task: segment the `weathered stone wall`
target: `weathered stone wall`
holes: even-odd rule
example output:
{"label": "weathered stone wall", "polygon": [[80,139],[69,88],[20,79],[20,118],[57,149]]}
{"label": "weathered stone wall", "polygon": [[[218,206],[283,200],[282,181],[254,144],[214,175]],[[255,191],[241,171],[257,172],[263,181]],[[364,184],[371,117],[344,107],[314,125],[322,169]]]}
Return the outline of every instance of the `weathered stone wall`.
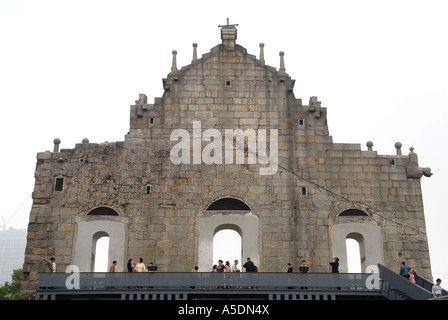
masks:
{"label": "weathered stone wall", "polygon": [[[174,55],[172,71],[163,81],[165,92],[162,98],[155,98],[151,104],[143,93],[130,109],[130,130],[123,142],[96,144],[85,141],[74,148],[38,153],[24,270],[26,276],[21,293],[25,297],[36,289],[38,273],[46,270],[41,257],[55,256],[59,273],[74,262],[74,249],[79,222],[112,220],[124,224],[127,241],[117,270],[125,270],[127,259],[141,257],[158,265],[159,271],[189,271],[201,261],[201,226],[205,218],[236,225],[247,212],[210,212],[205,209],[215,200],[226,196],[241,199],[251,207],[251,221],[258,221],[258,234],[247,250],[258,251],[243,253],[260,258],[256,263],[262,271],[284,271],[287,263],[306,259],[314,272],[328,272],[330,258],[342,250],[332,242],[332,227],[345,223],[348,229],[364,223],[378,233],[381,246],[376,253],[383,264],[395,270],[403,259],[416,268],[421,275],[430,277],[430,268],[417,156],[412,151],[409,156],[401,156],[401,149],[397,148],[397,155],[379,156],[368,143],[368,151],[361,150],[361,145],[333,143],[328,131],[326,111],[316,97],[311,97],[308,106],[293,95],[294,81],[285,73],[282,53],[280,71],[267,65],[227,38],[223,43],[182,69],[177,71]],[[169,152],[178,141],[169,141],[174,129],[185,129],[193,136],[193,121],[201,121],[201,132],[210,128],[219,129],[224,136],[225,129],[278,129],[278,171],[272,175],[261,175],[259,161],[255,164],[173,164]],[[119,217],[85,215],[92,209],[100,206],[112,207]],[[338,217],[339,213],[348,208],[357,208],[367,213],[364,217]],[[63,191],[54,191],[56,177],[64,177]],[[212,260],[209,266],[201,267],[200,271],[210,271]],[[149,195],[146,189],[148,183],[152,187]],[[201,150],[210,142],[203,141]]]}

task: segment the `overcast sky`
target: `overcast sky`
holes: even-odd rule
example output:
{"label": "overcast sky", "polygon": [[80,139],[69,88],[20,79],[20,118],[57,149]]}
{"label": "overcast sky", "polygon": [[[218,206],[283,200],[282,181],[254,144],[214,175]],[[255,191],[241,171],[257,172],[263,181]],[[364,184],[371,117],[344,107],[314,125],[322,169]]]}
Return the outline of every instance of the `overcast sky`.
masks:
{"label": "overcast sky", "polygon": [[279,69],[279,51],[285,51],[286,72],[296,80],[294,94],[308,104],[310,96],[317,96],[327,110],[330,134],[337,143],[360,143],[364,151],[368,140],[374,141],[373,149],[382,154],[395,154],[394,142],[402,141],[404,155],[414,146],[421,165],[431,167],[434,174],[431,178],[421,178],[433,275],[448,280],[448,252],[445,248],[448,216],[445,206],[448,176],[445,140],[448,136],[448,64],[447,60],[448,2],[443,0],[369,1],[230,1],[98,1],[0,0],[0,129],[2,140],[0,163],[0,198],[2,205],[1,215],[11,227],[26,228],[30,211],[37,152],[53,149],[53,138],[62,139],[61,148],[72,148],[86,138],[95,143],[122,141],[129,128],[129,107],[138,97],[139,93],[145,93],[150,103],[163,94],[162,80],[170,71],[172,50],[178,50],[177,63],[179,68],[192,62],[192,42],[197,42],[199,57],[221,42],[218,25],[226,22],[239,23],[237,43],[258,57],[260,42],[265,43],[265,63]]}

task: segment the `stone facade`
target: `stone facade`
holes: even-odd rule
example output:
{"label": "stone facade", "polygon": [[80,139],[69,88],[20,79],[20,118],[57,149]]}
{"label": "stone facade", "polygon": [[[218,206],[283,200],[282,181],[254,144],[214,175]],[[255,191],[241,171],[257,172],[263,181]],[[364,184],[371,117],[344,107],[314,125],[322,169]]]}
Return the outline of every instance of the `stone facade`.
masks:
{"label": "stone facade", "polygon": [[[59,273],[72,264],[78,265],[82,271],[92,271],[95,240],[104,234],[110,237],[109,261],[118,260],[117,271],[124,271],[128,259],[142,257],[146,262],[153,261],[160,271],[189,271],[197,264],[201,271],[209,271],[213,262],[211,258],[211,245],[214,233],[224,228],[234,229],[242,235],[242,257],[251,256],[261,271],[284,271],[287,263],[306,259],[314,272],[329,272],[329,260],[335,255],[341,259],[340,272],[347,272],[345,238],[355,238],[361,246],[362,267],[379,262],[395,270],[404,259],[424,277],[431,276],[420,181],[421,175],[431,176],[430,168],[419,168],[417,154],[401,155],[401,144],[396,143],[397,155],[378,155],[370,141],[363,151],[360,144],[333,143],[328,130],[326,110],[315,96],[306,105],[293,94],[294,82],[286,72],[283,52],[280,52],[280,70],[265,64],[262,43],[258,59],[236,43],[236,27],[229,25],[221,28],[222,42],[198,59],[194,43],[192,63],[178,70],[174,51],[171,71],[163,81],[164,95],[150,104],[143,93],[130,109],[130,129],[123,142],[95,144],[85,139],[73,149],[59,149],[60,140],[56,138],[53,152],[38,153],[24,265],[25,280],[22,286],[22,298],[31,295],[36,289],[39,272],[47,271],[41,257],[55,256]],[[173,148],[179,141],[170,139],[174,130],[183,129],[194,135],[193,121],[200,121],[200,136],[207,129],[218,129],[224,138],[225,129],[255,130],[260,138],[260,129],[278,130],[278,168],[274,174],[261,174],[267,165],[260,160],[249,163],[250,150],[248,138],[244,145],[245,163],[227,162],[207,164],[194,147],[188,148],[190,163],[174,164],[171,157]],[[199,144],[203,156],[210,141],[203,136]],[[212,204],[219,202],[223,206],[212,210]],[[222,141],[223,158],[227,144]],[[241,202],[241,207],[234,206],[232,202]],[[231,141],[236,153],[239,147]]]}

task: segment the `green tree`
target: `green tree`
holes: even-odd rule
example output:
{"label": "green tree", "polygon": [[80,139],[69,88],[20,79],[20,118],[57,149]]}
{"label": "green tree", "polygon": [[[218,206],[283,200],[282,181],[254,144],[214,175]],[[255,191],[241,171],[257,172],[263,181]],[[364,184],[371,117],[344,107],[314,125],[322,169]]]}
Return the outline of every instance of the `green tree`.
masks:
{"label": "green tree", "polygon": [[21,283],[23,279],[23,274],[22,269],[17,269],[13,270],[12,278],[12,282],[10,284],[7,280],[1,288],[0,286],[0,300],[19,300],[20,296],[20,291]]}

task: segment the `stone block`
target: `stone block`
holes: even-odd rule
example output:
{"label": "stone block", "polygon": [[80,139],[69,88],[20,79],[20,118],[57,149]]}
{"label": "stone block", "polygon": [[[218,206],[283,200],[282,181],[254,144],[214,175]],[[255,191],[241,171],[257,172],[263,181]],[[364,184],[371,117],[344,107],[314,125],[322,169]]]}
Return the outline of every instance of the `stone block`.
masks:
{"label": "stone block", "polygon": [[296,136],[298,135],[294,136],[294,142],[299,143],[310,143],[314,142],[315,138],[315,136]]}
{"label": "stone block", "polygon": [[51,194],[50,192],[34,191],[36,192],[32,192],[32,199],[49,199],[51,198]]}
{"label": "stone block", "polygon": [[173,240],[169,240],[167,239],[165,240],[158,240],[156,245],[158,249],[159,248],[171,248],[173,245]]}
{"label": "stone block", "polygon": [[75,225],[73,224],[58,224],[57,227],[57,231],[60,232],[73,232],[75,227]]}

